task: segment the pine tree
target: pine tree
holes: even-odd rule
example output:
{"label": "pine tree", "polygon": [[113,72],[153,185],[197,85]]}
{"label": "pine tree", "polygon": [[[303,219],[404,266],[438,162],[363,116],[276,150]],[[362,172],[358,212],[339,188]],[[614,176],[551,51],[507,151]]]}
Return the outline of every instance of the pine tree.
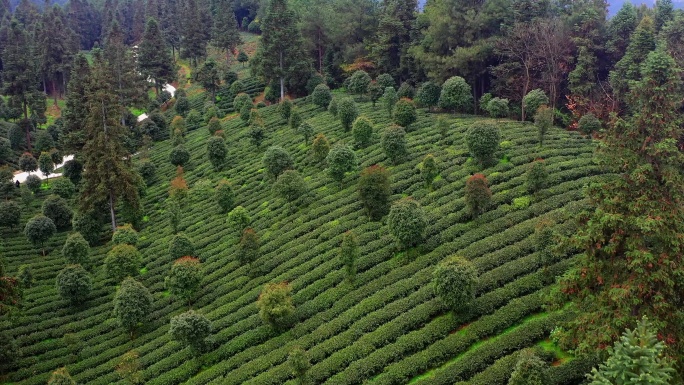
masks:
{"label": "pine tree", "polygon": [[380,17],[377,32],[377,41],[372,47],[372,51],[378,65],[378,69],[380,73],[388,73],[399,79],[405,79],[410,75],[407,66],[406,59],[409,46],[411,42],[411,33],[416,16],[417,4],[417,0],[384,0],[382,3],[382,16]]}
{"label": "pine tree", "polygon": [[199,59],[206,57],[206,47],[209,39],[207,38],[205,29],[208,27],[211,32],[211,24],[208,25],[202,22],[202,16],[196,0],[186,0],[183,9],[182,37],[181,44],[181,57],[187,58],[191,59],[193,66],[197,66]]}
{"label": "pine tree", "polygon": [[[112,70],[114,76],[112,80],[120,105],[125,108],[130,106],[143,107],[148,98],[145,92],[147,86],[145,78],[138,72],[135,58],[130,50],[124,43],[124,36],[119,24],[115,21],[111,27],[105,43],[104,56]],[[122,114],[122,125],[124,124]]]}
{"label": "pine tree", "polygon": [[129,155],[124,148],[123,143],[127,135],[127,130],[121,123],[122,106],[118,103],[117,96],[111,82],[113,74],[102,57],[96,53],[93,66],[86,87],[86,104],[87,112],[84,129],[85,133],[85,145],[82,152],[84,164],[84,184],[81,197],[81,212],[87,212],[104,203],[109,205],[112,229],[116,231],[116,222],[115,209],[117,202],[122,201],[130,207],[137,211],[140,205],[138,191],[139,178],[124,159]]}
{"label": "pine tree", "polygon": [[57,98],[60,96],[65,84],[70,65],[78,48],[73,42],[73,33],[65,22],[65,17],[60,7],[53,7],[50,11],[46,11],[43,16],[43,26],[42,33],[40,37],[40,46],[42,58],[42,71],[47,80],[49,80],[53,96],[54,104],[57,105]]}
{"label": "pine tree", "polygon": [[614,92],[621,100],[628,91],[629,87],[629,81],[638,80],[640,76],[641,65],[646,59],[649,53],[655,49],[655,39],[653,21],[650,17],[646,16],[641,21],[635,31],[630,37],[630,41],[625,54],[615,66],[614,70],[610,72],[610,82]]}
{"label": "pine tree", "polygon": [[138,63],[140,71],[143,75],[154,80],[156,91],[158,95],[163,85],[171,81],[175,78],[175,70],[173,60],[168,51],[157,22],[155,19],[149,19],[145,31],[142,42],[139,47],[138,58]]}
{"label": "pine tree", "polygon": [[225,51],[226,55],[226,62],[229,63],[230,54],[235,55],[235,50],[242,42],[237,26],[237,22],[234,11],[232,13],[232,1],[228,0],[219,0],[217,3],[218,11],[215,17],[212,32],[212,39],[213,45],[220,49]]}
{"label": "pine tree", "polygon": [[88,111],[86,99],[86,89],[90,75],[90,67],[84,54],[78,53],[75,58],[72,67],[70,80],[67,88],[66,103],[66,107],[62,114],[63,121],[62,130],[62,134],[60,138],[60,144],[63,149],[71,153],[75,153],[80,152],[85,143],[85,133],[83,129]]}

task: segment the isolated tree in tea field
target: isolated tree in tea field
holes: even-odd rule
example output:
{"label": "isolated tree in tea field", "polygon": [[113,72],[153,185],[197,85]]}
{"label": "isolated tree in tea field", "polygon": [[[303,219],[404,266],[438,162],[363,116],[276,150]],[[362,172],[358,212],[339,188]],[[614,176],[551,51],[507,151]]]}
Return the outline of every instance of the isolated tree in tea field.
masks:
{"label": "isolated tree in tea field", "polygon": [[174,262],[165,281],[166,286],[172,294],[179,297],[190,304],[198,289],[204,273],[199,259],[190,256],[186,256],[178,259]]}
{"label": "isolated tree in tea field", "polygon": [[341,123],[345,131],[349,131],[351,128],[353,123],[358,116],[359,115],[359,111],[357,106],[353,99],[349,98],[343,98],[338,105],[338,114]]}
{"label": "isolated tree in tea field", "polygon": [[117,226],[117,228],[112,235],[112,243],[115,245],[123,244],[127,244],[132,246],[136,246],[139,238],[138,232],[133,228],[131,224],[125,224],[121,226]]}
{"label": "isolated tree in tea field", "polygon": [[300,347],[295,347],[289,352],[288,356],[287,361],[290,368],[291,372],[296,379],[299,384],[303,385],[307,383],[307,373],[311,366],[309,359],[306,352]]}
{"label": "isolated tree in tea field", "polygon": [[328,167],[328,173],[335,181],[340,182],[343,180],[346,173],[356,168],[358,163],[356,155],[350,147],[341,143],[338,143],[331,149],[327,155],[326,160]]}
{"label": "isolated tree in tea field", "polygon": [[178,233],[172,237],[172,238],[169,242],[169,247],[168,251],[169,253],[170,259],[175,260],[185,256],[196,256],[196,251],[195,246],[191,239],[186,235],[182,233]]}
{"label": "isolated tree in tea field", "polygon": [[21,209],[18,203],[14,201],[5,201],[0,203],[0,227],[8,227],[11,229],[19,225],[21,218]]}
{"label": "isolated tree in tea field", "polygon": [[392,163],[396,165],[402,162],[406,157],[408,153],[406,139],[406,133],[403,127],[393,125],[386,128],[383,132],[381,139],[381,144],[385,153]]}
{"label": "isolated tree in tea field", "polygon": [[298,128],[297,130],[304,138],[305,143],[307,144],[309,143],[309,139],[314,135],[314,129],[310,122],[304,121],[306,122],[301,123]]}
{"label": "isolated tree in tea field", "polygon": [[262,159],[262,162],[265,169],[270,178],[275,179],[287,169],[292,169],[294,165],[293,161],[289,153],[280,146],[272,146],[267,149]]}
{"label": "isolated tree in tea field", "polygon": [[363,148],[367,147],[370,143],[373,136],[373,124],[371,120],[365,116],[361,115],[354,121],[352,129],[352,135],[353,135],[355,144],[357,148]]}
{"label": "isolated tree in tea field", "polygon": [[212,331],[211,323],[206,316],[193,310],[189,310],[171,318],[169,332],[171,338],[182,343],[182,344],[190,347],[194,355],[200,354],[206,347],[208,338]]}
{"label": "isolated tree in tea field", "polygon": [[358,239],[353,231],[347,231],[343,234],[340,249],[340,258],[345,268],[347,279],[352,280],[356,273],[356,261],[359,257]]}
{"label": "isolated tree in tea field", "polygon": [[273,191],[280,197],[289,202],[295,202],[307,194],[307,187],[304,178],[295,170],[286,170],[279,176],[273,186]]}
{"label": "isolated tree in tea field", "polygon": [[386,87],[383,94],[382,98],[384,107],[390,117],[392,117],[395,104],[398,102],[399,98],[394,87]]}
{"label": "isolated tree in tea field", "polygon": [[134,350],[132,350],[122,355],[115,368],[116,373],[125,381],[129,384],[135,385],[143,383],[141,370],[141,366],[139,358],[139,353]]}
{"label": "isolated tree in tea field", "polygon": [[123,280],[118,288],[114,297],[114,314],[120,326],[126,329],[132,334],[137,327],[146,320],[152,308],[153,298],[149,291],[143,284],[132,278],[130,277]]}
{"label": "isolated tree in tea field", "polygon": [[539,145],[542,146],[547,132],[552,127],[553,123],[553,111],[549,106],[543,105],[538,108],[536,113],[534,116],[534,121],[536,128],[537,126],[539,141]]}
{"label": "isolated tree in tea field", "polygon": [[62,254],[69,264],[78,264],[84,266],[88,266],[90,262],[89,256],[90,252],[90,246],[83,236],[77,232],[69,235],[66,240],[62,248]]}
{"label": "isolated tree in tea field", "polygon": [[491,163],[495,154],[499,147],[500,139],[500,133],[498,128],[494,124],[483,122],[473,123],[466,133],[465,139],[468,148],[473,157],[482,164],[486,165]]}
{"label": "isolated tree in tea field", "polygon": [[232,187],[231,183],[227,180],[223,178],[218,184],[215,189],[214,193],[214,197],[222,212],[225,213],[229,212],[235,205],[235,194]]}
{"label": "isolated tree in tea field", "polygon": [[180,166],[182,167],[186,165],[190,158],[190,152],[186,149],[184,145],[180,144],[173,148],[169,154],[169,160],[172,165],[176,166]]}
{"label": "isolated tree in tea field", "polygon": [[38,161],[34,158],[32,154],[28,153],[23,153],[18,160],[18,164],[21,170],[29,173],[38,170]]}
{"label": "isolated tree in tea field", "polygon": [[38,162],[40,171],[47,179],[49,182],[49,176],[54,170],[54,164],[52,159],[49,153],[43,151],[39,157]]}
{"label": "isolated tree in tea field", "polygon": [[438,264],[433,272],[433,276],[432,281],[435,294],[440,298],[440,300],[456,313],[465,313],[475,298],[478,279],[478,274],[472,262],[460,256],[454,256],[444,260]]}
{"label": "isolated tree in tea field", "polygon": [[251,228],[245,228],[240,239],[239,243],[238,248],[237,258],[240,263],[244,265],[249,265],[253,262],[259,257],[260,253],[259,254],[260,243],[259,238],[256,232]]}
{"label": "isolated tree in tea field", "polygon": [[327,107],[328,112],[335,117],[337,117],[338,113],[338,103],[337,98],[333,97],[332,98],[330,102]]}
{"label": "isolated tree in tea field", "polygon": [[409,126],[414,123],[417,119],[416,107],[412,100],[405,98],[401,98],[395,105],[393,111],[393,119],[394,123],[405,128]]}
{"label": "isolated tree in tea field", "polygon": [[26,187],[35,194],[35,193],[39,192],[42,185],[42,180],[36,175],[32,174],[27,176],[25,183]]}
{"label": "isolated tree in tea field", "polygon": [[374,81],[369,84],[367,92],[372,103],[373,108],[377,107],[376,106],[377,101],[379,101],[382,97],[384,93],[385,89],[376,82]]}
{"label": "isolated tree in tea field", "polygon": [[536,159],[531,165],[528,170],[527,174],[526,187],[529,192],[534,193],[546,187],[548,179],[548,172],[546,168],[545,162],[541,159]]}
{"label": "isolated tree in tea field", "polygon": [[24,288],[28,288],[32,287],[35,282],[35,277],[32,269],[30,265],[20,265],[17,272],[17,278],[21,287]]}
{"label": "isolated tree in tea field", "polygon": [[314,89],[311,95],[311,101],[319,107],[325,108],[329,105],[332,100],[332,94],[329,87],[324,84],[318,84]]}
{"label": "isolated tree in tea field", "polygon": [[260,294],[257,303],[259,310],[259,314],[262,320],[274,328],[286,327],[290,317],[295,311],[291,295],[292,289],[290,285],[286,282],[280,283],[269,283],[265,285]]}
{"label": "isolated tree in tea field", "polygon": [[[211,96],[210,100],[215,101],[216,97],[216,92],[220,85],[220,75],[218,65],[212,58],[208,59],[195,71],[194,76],[196,81],[201,84],[204,89],[209,92]],[[230,12],[224,12],[227,13],[232,13]]]}
{"label": "isolated tree in tea field", "polygon": [[532,117],[532,118],[536,115],[539,108],[544,105],[549,105],[549,99],[547,95],[540,89],[534,89],[527,94],[523,99],[523,103],[524,113],[526,117]]}
{"label": "isolated tree in tea field", "polygon": [[56,233],[57,229],[53,221],[49,218],[43,215],[37,215],[29,220],[25,226],[24,233],[27,238],[35,247],[40,247],[42,250],[44,256],[45,254],[44,244]]}
{"label": "isolated tree in tea field", "polygon": [[235,111],[240,111],[243,107],[245,105],[249,105],[250,107],[252,103],[252,99],[248,94],[244,93],[240,93],[235,96],[235,97],[233,101],[233,107]]}
{"label": "isolated tree in tea field", "polygon": [[461,77],[455,76],[448,79],[442,86],[438,105],[444,109],[454,111],[454,112],[458,111],[462,112],[470,108],[473,102],[472,91],[471,86]]}
{"label": "isolated tree in tea field", "polygon": [[491,117],[499,119],[507,117],[509,113],[509,100],[504,98],[504,99],[496,97],[488,102],[486,106],[486,110]]}
{"label": "isolated tree in tea field", "polygon": [[71,225],[73,214],[74,213],[65,199],[51,194],[43,203],[42,208],[42,213],[53,221],[57,229],[63,229],[67,228]]}
{"label": "isolated tree in tea field", "polygon": [[419,89],[416,98],[422,107],[426,107],[431,110],[438,105],[441,92],[441,87],[433,82],[431,81],[426,81]]}
{"label": "isolated tree in tea field", "polygon": [[208,139],[207,144],[207,155],[210,162],[216,171],[220,171],[224,166],[228,151],[223,138],[219,136],[213,136]]}
{"label": "isolated tree in tea field", "polygon": [[281,116],[286,122],[289,121],[290,115],[291,114],[294,107],[290,99],[284,99],[279,103],[277,109]]}
{"label": "isolated tree in tea field", "polygon": [[474,218],[485,212],[490,205],[492,194],[489,188],[487,179],[484,175],[479,173],[473,175],[466,181],[465,194],[464,199],[470,215]]}
{"label": "isolated tree in tea field", "polygon": [[579,119],[578,124],[578,129],[586,135],[590,135],[595,132],[598,132],[602,127],[601,122],[593,113],[589,113],[584,115]]}
{"label": "isolated tree in tea field", "polygon": [[330,150],[330,146],[329,142],[326,137],[322,134],[318,134],[314,139],[312,146],[312,151],[314,159],[317,163],[322,163],[326,158]]}
{"label": "isolated tree in tea field", "polygon": [[390,187],[390,172],[385,168],[378,165],[374,165],[364,169],[360,175],[358,186],[359,196],[367,214],[371,220],[378,221],[389,212],[390,206],[389,198],[391,194]]}
{"label": "isolated tree in tea field", "polygon": [[181,207],[179,203],[176,199],[167,199],[165,203],[166,209],[166,214],[168,218],[172,228],[174,234],[176,234],[179,230],[182,212],[181,211]]}
{"label": "isolated tree in tea field", "polygon": [[362,70],[356,70],[352,75],[349,80],[348,88],[351,93],[355,95],[365,95],[371,82],[371,78],[369,74]]}
{"label": "isolated tree in tea field", "polygon": [[509,378],[508,385],[549,385],[553,383],[548,373],[548,365],[536,355],[532,349],[523,349],[520,354],[511,377]]}
{"label": "isolated tree in tea field", "polygon": [[84,268],[80,265],[68,265],[58,273],[56,280],[56,287],[61,297],[66,300],[70,301],[73,306],[85,300],[88,296],[92,288],[92,278]]}
{"label": "isolated tree in tea field", "polygon": [[547,219],[541,219],[535,227],[534,239],[534,248],[537,253],[539,262],[542,267],[546,267],[550,266],[553,260],[554,253],[553,248],[559,243],[555,240],[554,223]]}
{"label": "isolated tree in tea field", "polygon": [[56,180],[52,183],[52,192],[58,196],[64,199],[71,199],[75,193],[75,185],[68,179],[63,177]]}
{"label": "isolated tree in tea field", "polygon": [[416,246],[422,243],[427,223],[427,219],[424,210],[418,201],[410,197],[399,200],[393,203],[389,211],[388,222],[390,232],[402,249],[405,249]]}
{"label": "isolated tree in tea field", "polygon": [[302,121],[302,119],[298,109],[297,108],[293,108],[289,118],[289,127],[293,130],[297,130]]}
{"label": "isolated tree in tea field", "polygon": [[115,246],[108,252],[104,262],[105,269],[108,278],[113,280],[117,283],[121,282],[125,277],[138,275],[140,267],[142,263],[142,256],[138,250],[133,246],[126,244],[120,244]]}
{"label": "isolated tree in tea field", "polygon": [[432,187],[431,186],[434,180],[439,174],[435,157],[431,154],[427,154],[424,158],[420,169],[422,178],[425,182],[428,187]]}

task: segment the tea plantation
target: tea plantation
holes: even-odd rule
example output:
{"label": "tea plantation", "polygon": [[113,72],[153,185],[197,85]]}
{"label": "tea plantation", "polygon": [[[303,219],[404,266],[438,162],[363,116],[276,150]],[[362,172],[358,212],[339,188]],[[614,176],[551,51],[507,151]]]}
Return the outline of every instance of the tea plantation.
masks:
{"label": "tea plantation", "polygon": [[[170,183],[178,171],[169,161],[171,139],[155,143],[148,154],[156,167],[156,176],[143,197],[145,214],[137,246],[144,258],[138,278],[153,293],[153,309],[134,337],[118,325],[113,314],[114,283],[106,278],[103,262],[112,245],[110,241],[91,250],[93,289],[85,302],[73,306],[61,299],[55,287],[56,274],[67,264],[60,251],[70,230],[61,231],[48,242],[46,256],[27,242],[22,230],[27,220],[36,214],[50,191],[43,191],[22,215],[21,227],[0,230],[9,274],[15,275],[20,265],[31,264],[37,282],[24,292],[23,307],[6,331],[16,339],[22,355],[6,383],[45,384],[51,372],[65,366],[78,384],[104,384],[125,383],[115,370],[123,355],[133,350],[139,354],[141,384],[296,384],[287,355],[297,346],[304,350],[309,359],[308,380],[315,384],[506,384],[521,349],[537,345],[555,384],[578,384],[593,363],[574,358],[557,349],[548,337],[563,315],[544,306],[555,279],[573,263],[573,254],[559,249],[543,264],[535,245],[535,229],[542,220],[551,223],[560,237],[574,232],[573,216],[584,207],[583,187],[601,177],[602,171],[592,162],[593,142],[575,133],[552,127],[540,148],[534,124],[421,111],[406,133],[408,155],[396,165],[387,158],[379,139],[390,123],[386,109],[358,101],[359,111],[373,122],[373,136],[368,147],[354,150],[359,164],[338,183],[330,177],[324,164],[313,159],[310,141],[289,127],[274,105],[258,109],[266,125],[264,142],[257,148],[250,139],[248,126],[234,113],[221,121],[228,150],[225,167],[217,172],[207,158],[207,143],[211,136],[204,126],[187,134],[186,147],[191,154],[183,175],[190,189],[182,207],[180,230],[192,240],[204,271],[200,287],[192,304],[169,293],[164,282],[174,260],[169,254],[169,243],[174,235],[167,211]],[[392,237],[386,219],[370,221],[358,196],[359,171],[378,163],[390,170],[391,202],[410,196],[424,207],[428,224],[422,244],[402,252]],[[479,276],[474,300],[466,312],[452,313],[433,292],[432,272],[440,261],[457,254],[473,262]],[[258,258],[249,266],[237,261],[240,232],[214,200],[214,188],[223,179],[229,180],[235,193],[235,206],[244,206],[260,242]],[[306,193],[294,204],[276,195],[261,158],[273,144],[287,150],[306,185]],[[291,327],[276,330],[260,318],[256,302],[265,283],[289,282],[295,309]],[[169,338],[169,320],[192,307],[211,320],[212,330],[207,351],[195,357],[192,350]],[[501,140],[495,163],[485,168],[469,156],[464,136],[471,125],[484,119],[500,128]],[[355,142],[332,114],[302,99],[294,103],[302,119],[334,144]],[[493,196],[489,208],[473,220],[463,199],[466,180],[476,172],[486,175]],[[359,253],[354,280],[349,280],[339,253],[343,235],[351,229],[358,237]],[[527,176],[533,160],[543,158],[548,174],[547,186],[532,194],[527,189]],[[428,153],[435,157],[439,174],[429,188],[421,177],[421,163]],[[439,115],[446,117],[449,129],[441,133],[436,121]],[[201,97],[188,93],[193,108],[201,109]]]}

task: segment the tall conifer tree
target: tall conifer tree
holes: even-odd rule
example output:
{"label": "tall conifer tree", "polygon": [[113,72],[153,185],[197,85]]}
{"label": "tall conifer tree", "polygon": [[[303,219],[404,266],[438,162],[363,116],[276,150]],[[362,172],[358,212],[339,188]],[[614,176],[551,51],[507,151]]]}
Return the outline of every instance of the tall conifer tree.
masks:
{"label": "tall conifer tree", "polygon": [[113,80],[117,95],[119,99],[119,104],[123,107],[135,106],[142,107],[147,99],[145,79],[137,70],[135,58],[130,50],[124,43],[124,36],[119,24],[115,21],[112,26],[105,42],[104,57],[107,61],[114,75]]}
{"label": "tall conifer tree", "polygon": [[226,61],[228,62],[230,54],[235,54],[235,49],[242,42],[237,27],[237,21],[234,14],[231,1],[227,0],[218,0],[218,11],[215,18],[212,31],[212,37],[213,45],[225,51],[226,55]]}
{"label": "tall conifer tree", "polygon": [[66,102],[66,107],[62,113],[63,123],[63,131],[60,139],[62,148],[69,153],[76,153],[81,151],[85,143],[85,134],[84,129],[87,113],[88,115],[86,91],[90,74],[90,67],[84,54],[78,53],[75,58],[72,67],[71,76],[67,87]]}
{"label": "tall conifer tree", "polygon": [[171,81],[175,78],[175,70],[173,60],[169,54],[167,47],[163,38],[156,19],[148,19],[147,25],[143,39],[139,47],[138,59],[138,63],[141,73],[154,80],[156,92],[159,93],[163,85]]}

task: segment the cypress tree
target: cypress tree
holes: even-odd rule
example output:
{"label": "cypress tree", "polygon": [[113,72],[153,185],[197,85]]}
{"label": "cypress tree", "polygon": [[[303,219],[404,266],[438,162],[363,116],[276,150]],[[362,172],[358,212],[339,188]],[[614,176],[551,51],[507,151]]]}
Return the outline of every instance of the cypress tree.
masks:
{"label": "cypress tree", "polygon": [[140,71],[143,75],[154,80],[156,91],[158,95],[163,85],[171,81],[175,78],[175,70],[173,60],[168,51],[157,22],[155,19],[148,19],[142,42],[140,43],[138,55],[138,63]]}
{"label": "cypress tree", "polygon": [[655,38],[653,21],[650,17],[646,16],[641,21],[631,37],[624,56],[616,64],[614,70],[610,72],[610,82],[615,94],[622,99],[629,89],[629,80],[640,80],[640,70],[649,53],[655,49]]}
{"label": "cypress tree", "polygon": [[217,6],[220,10],[215,17],[212,32],[212,41],[213,45],[220,49],[225,51],[226,57],[226,62],[229,63],[230,53],[235,54],[236,47],[242,43],[237,26],[237,21],[234,12],[232,12],[232,2],[229,0],[219,0]]}
{"label": "cypress tree", "polygon": [[83,129],[88,111],[86,97],[86,89],[90,75],[90,67],[84,54],[80,53],[75,57],[67,89],[66,102],[66,107],[62,113],[63,124],[62,127],[62,134],[60,138],[62,148],[66,151],[74,153],[80,152],[85,143],[85,133]]}

